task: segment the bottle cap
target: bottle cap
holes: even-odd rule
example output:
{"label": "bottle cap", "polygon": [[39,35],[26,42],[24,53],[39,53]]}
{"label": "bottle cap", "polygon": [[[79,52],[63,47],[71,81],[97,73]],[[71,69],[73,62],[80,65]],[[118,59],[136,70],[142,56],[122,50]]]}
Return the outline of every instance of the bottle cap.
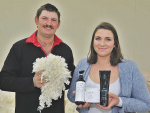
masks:
{"label": "bottle cap", "polygon": [[83,75],[80,75],[79,78],[82,79],[83,79]]}

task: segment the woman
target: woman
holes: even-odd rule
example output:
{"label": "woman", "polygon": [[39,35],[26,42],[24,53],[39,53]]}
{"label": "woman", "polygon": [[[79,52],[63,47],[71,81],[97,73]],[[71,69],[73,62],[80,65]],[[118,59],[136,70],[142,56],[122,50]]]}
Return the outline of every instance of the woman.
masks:
{"label": "woman", "polygon": [[83,75],[86,82],[86,87],[96,88],[100,87],[99,69],[100,70],[111,70],[110,80],[109,91],[109,105],[106,107],[102,106],[98,103],[90,103],[86,102],[83,106],[81,105],[77,105],[79,113],[124,113],[131,112],[129,113],[140,112],[145,112],[150,110],[150,97],[149,93],[144,77],[138,68],[137,64],[134,62],[123,58],[120,47],[117,33],[115,29],[111,24],[104,22],[99,25],[96,28],[93,34],[90,49],[90,53],[88,58],[86,59],[82,59],[78,64],[75,70],[72,81],[71,86],[68,92],[68,98],[71,102],[75,102],[75,98],[76,82],[79,77],[79,71],[83,70],[85,71]]}

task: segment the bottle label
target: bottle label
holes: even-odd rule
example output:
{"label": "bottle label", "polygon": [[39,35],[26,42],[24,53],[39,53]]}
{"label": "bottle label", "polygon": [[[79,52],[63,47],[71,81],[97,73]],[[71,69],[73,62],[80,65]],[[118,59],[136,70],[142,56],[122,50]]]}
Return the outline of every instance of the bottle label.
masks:
{"label": "bottle label", "polygon": [[85,88],[85,82],[81,81],[77,81],[79,82],[76,82],[76,90],[75,101],[80,101],[84,102],[84,98]]}
{"label": "bottle label", "polygon": [[100,101],[100,89],[98,88],[86,88],[85,95],[85,101],[91,103],[99,103]]}

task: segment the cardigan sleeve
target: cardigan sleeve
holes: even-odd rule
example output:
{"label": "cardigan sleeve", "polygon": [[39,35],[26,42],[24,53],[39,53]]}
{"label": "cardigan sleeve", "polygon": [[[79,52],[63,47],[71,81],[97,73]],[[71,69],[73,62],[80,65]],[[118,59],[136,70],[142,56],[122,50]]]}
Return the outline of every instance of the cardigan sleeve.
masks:
{"label": "cardigan sleeve", "polygon": [[36,91],[36,87],[35,89],[33,83],[33,79],[32,75],[31,77],[23,77],[19,75],[21,70],[21,66],[20,62],[21,58],[21,47],[17,47],[19,46],[16,44],[14,44],[11,49],[4,63],[4,65],[0,73],[0,89],[5,91],[20,92],[25,92]]}
{"label": "cardigan sleeve", "polygon": [[[82,70],[87,70],[88,65],[86,64],[88,63],[84,63],[88,60],[85,59],[81,59],[83,60],[80,60],[76,68],[75,69],[73,76],[73,77],[70,88],[67,95],[68,99],[72,102],[75,103],[75,96],[72,92],[76,90],[76,81],[78,80],[79,76],[79,71]],[[80,113],[82,112],[83,113],[83,112],[86,113],[87,113],[88,107],[84,108],[77,108],[76,110]]]}
{"label": "cardigan sleeve", "polygon": [[76,82],[78,79],[78,73],[79,63],[75,69],[72,80],[70,88],[67,95],[68,99],[72,102],[75,103],[75,96],[72,92],[76,90]]}
{"label": "cardigan sleeve", "polygon": [[[72,92],[76,90],[76,81],[78,80],[79,76],[79,71],[84,70],[86,71],[88,67],[87,62],[86,64],[87,60],[86,59],[82,59],[82,61],[81,59],[75,69],[72,80],[70,88],[67,95],[69,100],[74,103],[75,103],[75,96]],[[84,73],[83,77],[85,75]]]}
{"label": "cardigan sleeve", "polygon": [[135,63],[133,63],[132,68],[133,66],[132,77],[132,82],[131,97],[121,97],[123,103],[122,108],[117,108],[119,109],[119,113],[128,112],[146,112],[150,110],[150,95],[147,87],[146,82],[144,77],[138,68],[137,64]]}

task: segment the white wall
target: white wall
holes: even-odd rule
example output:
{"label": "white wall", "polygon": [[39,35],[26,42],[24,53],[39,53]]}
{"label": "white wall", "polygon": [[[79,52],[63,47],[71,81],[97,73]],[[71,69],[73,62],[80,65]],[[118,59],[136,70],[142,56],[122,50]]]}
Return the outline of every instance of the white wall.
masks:
{"label": "white wall", "polygon": [[111,23],[115,27],[118,32],[120,42],[121,46],[122,52],[125,58],[135,61],[139,65],[140,70],[145,71],[150,71],[150,62],[149,58],[150,54],[150,32],[149,34],[150,28],[150,0],[1,0],[0,5],[0,70],[2,67],[5,59],[13,43],[21,39],[25,38],[29,36],[36,30],[36,26],[34,22],[34,18],[37,10],[40,6],[46,3],[51,3],[55,5],[59,10],[61,14],[61,25],[56,34],[65,42],[71,47],[74,55],[75,63],[77,66],[78,61],[83,58],[87,57],[87,54],[89,50],[92,34],[96,26],[100,23],[105,21]]}

